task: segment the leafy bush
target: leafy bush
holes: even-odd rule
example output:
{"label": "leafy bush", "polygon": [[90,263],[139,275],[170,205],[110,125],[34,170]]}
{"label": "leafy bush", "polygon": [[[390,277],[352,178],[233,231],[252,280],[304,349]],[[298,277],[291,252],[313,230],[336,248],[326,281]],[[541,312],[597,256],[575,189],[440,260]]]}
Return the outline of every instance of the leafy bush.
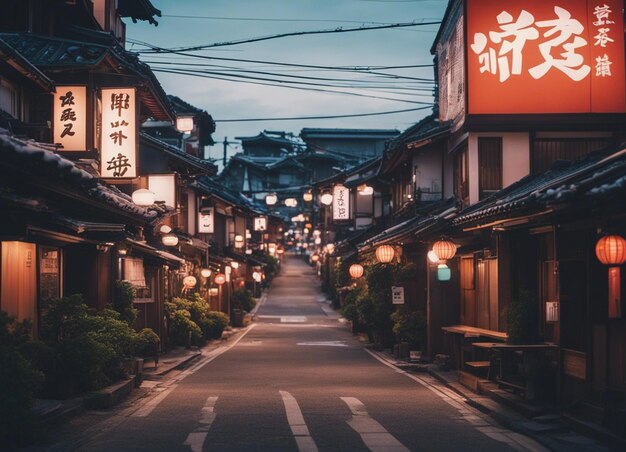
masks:
{"label": "leafy bush", "polygon": [[43,374],[33,369],[28,362],[13,346],[1,345],[0,350],[0,397],[0,442],[3,448],[12,449],[32,438],[38,430],[37,422],[32,412],[33,394],[38,388],[43,379]]}
{"label": "leafy bush", "polygon": [[359,314],[357,306],[358,299],[363,293],[363,289],[359,288],[355,288],[353,291],[347,292],[343,300],[343,304],[341,308],[341,312],[344,317],[351,322],[355,322],[359,320]]}
{"label": "leafy bush", "polygon": [[160,339],[158,335],[150,328],[145,328],[138,332],[136,337],[134,346],[136,355],[142,357],[152,357],[158,354]]}
{"label": "leafy bush", "polygon": [[533,343],[538,341],[537,333],[538,305],[535,294],[530,291],[521,289],[516,296],[512,300],[507,311],[507,324],[508,342],[514,344]]}
{"label": "leafy bush", "polygon": [[200,326],[202,330],[203,334],[206,339],[217,339],[221,338],[223,332],[229,322],[229,319],[227,315],[221,312],[216,311],[212,311],[207,313],[205,319],[201,322]]}
{"label": "leafy bush", "polygon": [[137,318],[138,311],[134,306],[134,301],[136,297],[136,290],[130,282],[122,280],[123,281],[116,281],[115,288],[113,306],[114,310],[120,313],[121,319],[132,326]]}
{"label": "leafy bush", "polygon": [[191,339],[191,344],[199,344],[202,339],[202,332],[198,325],[191,319],[191,314],[189,310],[177,308],[179,309],[171,309],[168,314],[169,322],[170,335],[174,344],[177,345],[188,345],[189,339]]}
{"label": "leafy bush", "polygon": [[425,344],[426,318],[422,311],[411,311],[407,306],[402,306],[390,316],[393,323],[393,332],[399,341],[408,342],[412,350],[419,350]]}
{"label": "leafy bush", "polygon": [[45,344],[53,350],[52,356],[47,356],[48,351],[43,347],[31,346],[33,355],[39,357],[38,364],[42,366],[46,375],[45,392],[47,396],[61,397],[70,396],[83,391],[98,389],[124,376],[123,362],[132,356],[134,352],[136,334],[119,313],[111,309],[106,309],[98,313],[88,308],[79,294],[49,301],[47,312],[42,318],[41,337]]}
{"label": "leafy bush", "polygon": [[231,305],[232,309],[240,309],[244,311],[249,312],[254,308],[256,304],[256,300],[252,296],[250,292],[246,289],[237,289],[232,292],[231,298]]}

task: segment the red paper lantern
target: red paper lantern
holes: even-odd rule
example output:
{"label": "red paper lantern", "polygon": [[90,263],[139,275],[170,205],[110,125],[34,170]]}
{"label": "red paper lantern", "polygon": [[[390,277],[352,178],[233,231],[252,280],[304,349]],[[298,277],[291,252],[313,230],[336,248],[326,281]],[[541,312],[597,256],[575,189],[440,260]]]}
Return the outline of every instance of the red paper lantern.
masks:
{"label": "red paper lantern", "polygon": [[626,262],[626,240],[622,237],[618,235],[609,235],[601,238],[597,243],[595,249],[597,258],[602,264],[610,266],[608,272],[608,284],[609,298],[608,309],[609,318],[621,318],[621,278],[619,266]]}
{"label": "red paper lantern", "polygon": [[451,259],[455,256],[457,247],[453,242],[445,240],[440,240],[433,244],[432,250],[437,256],[441,260],[447,260]]}
{"label": "red paper lantern", "polygon": [[352,278],[357,279],[363,276],[364,270],[363,266],[359,264],[352,264],[349,269],[349,272]]}
{"label": "red paper lantern", "polygon": [[393,247],[389,245],[382,245],[377,248],[375,253],[378,261],[382,263],[389,263],[394,259],[395,251]]}
{"label": "red paper lantern", "polygon": [[216,284],[220,285],[220,286],[226,282],[226,277],[224,274],[220,273],[219,273],[215,275],[215,279],[214,280]]}

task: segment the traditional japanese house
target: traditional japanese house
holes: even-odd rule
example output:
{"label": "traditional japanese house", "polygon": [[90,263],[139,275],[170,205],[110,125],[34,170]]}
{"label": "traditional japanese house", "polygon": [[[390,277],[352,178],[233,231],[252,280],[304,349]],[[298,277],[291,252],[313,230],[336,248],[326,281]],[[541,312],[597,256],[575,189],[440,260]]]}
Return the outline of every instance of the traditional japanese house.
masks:
{"label": "traditional japanese house", "polygon": [[[605,302],[607,284],[598,279],[603,270],[592,252],[599,237],[615,228],[620,235],[623,206],[613,188],[602,192],[602,175],[606,164],[608,179],[619,173],[621,153],[610,153],[623,139],[623,125],[626,118],[626,96],[624,82],[623,2],[584,3],[530,5],[526,2],[509,2],[503,6],[475,0],[450,1],[432,50],[436,64],[439,120],[451,124],[445,151],[452,159],[454,193],[463,209],[441,233],[453,250],[447,260],[450,295],[439,302],[458,304],[458,314],[450,317],[434,352],[451,353],[456,366],[464,371],[462,381],[479,390],[482,367],[490,367],[492,361],[474,358],[487,350],[495,351],[500,359],[509,359],[517,351],[523,376],[497,375],[498,385],[530,397],[541,397],[566,407],[585,404],[581,412],[594,413],[608,424],[619,422],[623,389],[623,320],[613,318]],[[602,200],[602,209],[585,214],[566,195],[577,193],[581,208],[590,199]],[[526,23],[524,35],[506,33],[506,23]],[[546,383],[540,388],[533,385],[537,378]],[[507,347],[486,345],[508,341]],[[511,52],[500,53],[502,46],[510,46]],[[561,53],[574,42],[570,54]],[[424,237],[434,245],[436,238]],[[472,373],[479,379],[465,378]],[[619,364],[607,364],[615,358]]]}

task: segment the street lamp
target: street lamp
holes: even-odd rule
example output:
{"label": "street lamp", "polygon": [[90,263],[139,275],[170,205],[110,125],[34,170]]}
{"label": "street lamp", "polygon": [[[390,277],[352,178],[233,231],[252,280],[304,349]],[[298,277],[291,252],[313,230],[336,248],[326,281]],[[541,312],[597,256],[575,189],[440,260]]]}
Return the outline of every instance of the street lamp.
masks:
{"label": "street lamp", "polygon": [[268,206],[272,206],[276,204],[278,200],[278,196],[274,193],[273,193],[266,195],[265,200],[265,201]]}
{"label": "street lamp", "polygon": [[333,200],[333,195],[330,193],[325,193],[321,195],[320,200],[322,204],[326,206],[330,206],[332,204]]}

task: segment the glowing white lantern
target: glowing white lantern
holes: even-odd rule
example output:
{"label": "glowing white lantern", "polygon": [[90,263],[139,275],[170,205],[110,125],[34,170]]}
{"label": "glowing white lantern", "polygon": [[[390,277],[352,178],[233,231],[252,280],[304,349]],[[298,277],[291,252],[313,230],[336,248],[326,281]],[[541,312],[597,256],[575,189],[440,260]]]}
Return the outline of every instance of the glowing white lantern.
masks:
{"label": "glowing white lantern", "polygon": [[155,202],[155,193],[147,189],[141,189],[135,190],[132,194],[132,199],[135,204],[139,206],[147,207],[148,206],[152,206]]}

